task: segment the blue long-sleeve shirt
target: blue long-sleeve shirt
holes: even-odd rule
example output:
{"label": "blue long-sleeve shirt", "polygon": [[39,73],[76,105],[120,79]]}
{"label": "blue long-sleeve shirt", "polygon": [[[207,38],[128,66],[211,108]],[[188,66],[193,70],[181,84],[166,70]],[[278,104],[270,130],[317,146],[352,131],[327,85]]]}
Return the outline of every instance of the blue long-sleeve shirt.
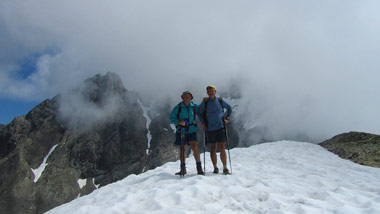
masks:
{"label": "blue long-sleeve shirt", "polygon": [[[207,109],[206,115],[208,124],[207,125],[207,130],[209,131],[213,131],[218,130],[224,127],[224,125],[222,119],[223,116],[222,107],[217,97],[213,99],[209,98],[208,100]],[[203,124],[205,122],[203,117],[203,113],[205,109],[205,101],[203,100],[198,109],[198,113],[199,119]],[[232,109],[230,105],[222,99],[223,106],[227,111],[227,115],[231,115],[232,113]]]}

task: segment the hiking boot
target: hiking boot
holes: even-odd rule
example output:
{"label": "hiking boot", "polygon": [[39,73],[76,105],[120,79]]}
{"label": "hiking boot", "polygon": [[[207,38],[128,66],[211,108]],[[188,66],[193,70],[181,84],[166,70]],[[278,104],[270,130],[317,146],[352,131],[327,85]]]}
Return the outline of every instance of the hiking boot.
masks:
{"label": "hiking boot", "polygon": [[197,170],[197,174],[200,175],[204,175],[204,171],[203,173],[201,162],[198,162],[196,163],[197,167],[196,165]]}
{"label": "hiking boot", "polygon": [[184,164],[182,165],[181,166],[181,170],[179,172],[175,173],[175,175],[179,175],[183,176],[183,175],[187,174],[185,164]]}
{"label": "hiking boot", "polygon": [[215,166],[213,173],[218,174],[219,173],[219,169],[216,167]]}
{"label": "hiking boot", "polygon": [[230,174],[229,170],[226,168],[224,168],[223,171],[224,174],[226,175]]}

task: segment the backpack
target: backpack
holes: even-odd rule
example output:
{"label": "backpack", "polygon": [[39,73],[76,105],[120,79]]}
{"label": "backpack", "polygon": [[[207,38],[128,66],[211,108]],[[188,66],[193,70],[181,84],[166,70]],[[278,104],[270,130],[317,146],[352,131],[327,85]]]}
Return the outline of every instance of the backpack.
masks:
{"label": "backpack", "polygon": [[[208,97],[204,97],[203,100],[205,105],[204,110],[202,113],[202,116],[206,126],[208,125],[207,112],[207,107],[209,98]],[[223,101],[221,97],[216,98],[218,99],[219,103],[220,103],[222,108],[222,112],[224,112],[224,108]]]}

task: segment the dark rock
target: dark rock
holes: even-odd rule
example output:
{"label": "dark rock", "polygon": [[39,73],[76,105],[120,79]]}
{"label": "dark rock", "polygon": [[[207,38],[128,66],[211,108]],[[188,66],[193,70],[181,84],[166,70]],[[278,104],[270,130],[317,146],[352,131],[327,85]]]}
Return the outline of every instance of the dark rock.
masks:
{"label": "dark rock", "polygon": [[236,121],[235,121],[232,119],[227,125],[227,132],[229,143],[230,144],[229,147],[231,149],[239,146],[240,139],[238,131],[236,129]]}
{"label": "dark rock", "polygon": [[0,159],[1,159],[6,156],[13,151],[16,147],[16,143],[10,141],[11,135],[8,131],[7,133],[5,126],[3,127],[5,128],[1,128],[0,131]]}
{"label": "dark rock", "polygon": [[148,152],[149,153],[147,166],[147,170],[152,169],[165,163],[169,161],[174,161],[178,160],[177,153],[177,149],[174,145],[175,135],[170,125],[170,114],[172,107],[168,105],[164,105],[162,106],[158,106],[157,109],[159,113],[158,116],[154,116],[150,125],[150,130],[152,137],[150,144],[150,148]]}
{"label": "dark rock", "polygon": [[[96,189],[95,185],[103,186],[121,179],[128,175],[141,173],[147,164],[147,143],[145,121],[142,110],[138,104],[138,98],[136,94],[125,89],[119,77],[112,72],[105,75],[98,75],[87,80],[78,88],[44,101],[31,110],[27,115],[15,118],[10,124],[0,126],[0,213],[43,213],[52,208],[89,193]],[[37,182],[34,182],[35,176],[31,170],[40,167],[44,160],[48,163]],[[79,178],[87,180],[86,185],[80,189],[78,182]],[[153,168],[163,162],[158,159],[149,165]]]}
{"label": "dark rock", "polygon": [[380,167],[380,159],[379,161],[380,153],[380,136],[372,134],[360,132],[351,132],[347,133],[343,133],[321,143],[320,144],[321,146],[338,155],[342,158],[351,160],[356,163],[368,166],[376,167]]}

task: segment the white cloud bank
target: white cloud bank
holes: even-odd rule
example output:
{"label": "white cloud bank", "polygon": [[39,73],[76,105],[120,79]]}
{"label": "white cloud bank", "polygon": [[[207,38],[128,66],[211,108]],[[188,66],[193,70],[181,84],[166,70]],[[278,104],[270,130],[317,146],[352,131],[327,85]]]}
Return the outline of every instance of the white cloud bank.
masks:
{"label": "white cloud bank", "polygon": [[[304,134],[315,140],[323,139],[344,131],[356,130],[379,133],[380,119],[376,116],[380,107],[380,87],[378,83],[380,62],[377,58],[380,54],[380,16],[377,11],[380,5],[378,1],[272,1],[193,1],[189,2],[175,1],[61,1],[35,0],[29,1],[5,0],[0,2],[0,48],[5,51],[0,51],[0,96],[25,98],[52,96],[76,85],[88,77],[108,71],[119,73],[128,89],[136,89],[149,98],[172,97],[174,105],[183,90],[192,90],[197,100],[206,95],[203,88],[208,84],[215,84],[221,92],[228,90],[229,81],[233,80],[240,88],[242,97],[240,108],[250,126],[264,124],[275,139],[288,138]],[[26,78],[20,78],[21,63],[36,52],[41,55],[36,61],[36,71]]]}

